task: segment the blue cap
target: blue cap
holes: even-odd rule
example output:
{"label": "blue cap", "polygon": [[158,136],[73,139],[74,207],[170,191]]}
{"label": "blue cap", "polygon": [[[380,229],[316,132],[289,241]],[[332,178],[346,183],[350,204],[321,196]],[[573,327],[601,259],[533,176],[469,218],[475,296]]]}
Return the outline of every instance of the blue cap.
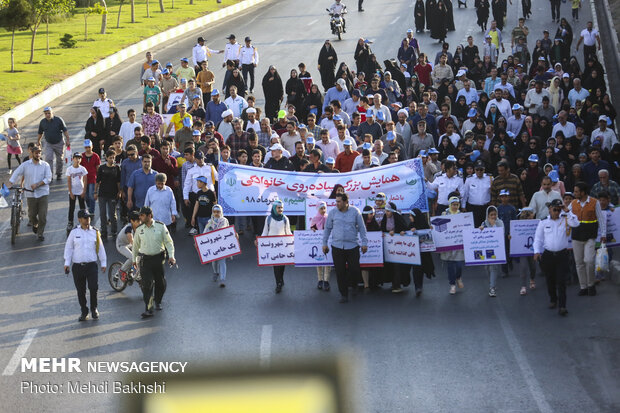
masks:
{"label": "blue cap", "polygon": [[171,62],[167,62],[166,65],[166,67],[173,67],[173,64]]}
{"label": "blue cap", "polygon": [[369,39],[364,39],[364,43],[367,44],[372,43]]}
{"label": "blue cap", "polygon": [[164,69],[162,72],[163,75],[169,74],[170,73],[168,69]]}
{"label": "blue cap", "polygon": [[335,164],[335,161],[333,157],[328,157],[325,163],[328,164]]}
{"label": "blue cap", "polygon": [[377,114],[377,119],[380,120],[385,120],[385,116],[383,112],[382,111],[378,111]]}
{"label": "blue cap", "polygon": [[536,154],[532,154],[528,157],[528,161],[531,162],[539,162],[539,158]]}
{"label": "blue cap", "polygon": [[512,110],[521,110],[522,108],[520,104],[516,103],[512,106]]}
{"label": "blue cap", "polygon": [[467,116],[470,117],[475,117],[477,116],[477,112],[475,108],[471,108],[468,112]]}
{"label": "blue cap", "polygon": [[428,150],[428,153],[429,155],[434,154],[439,154],[439,151],[435,148],[433,147]]}
{"label": "blue cap", "polygon": [[309,144],[315,144],[315,139],[311,136],[310,136],[306,138],[306,143]]}
{"label": "blue cap", "polygon": [[211,96],[215,96],[220,94],[219,90],[217,89],[213,89],[211,93]]}
{"label": "blue cap", "polygon": [[334,115],[333,118],[333,120],[336,120],[341,121],[342,119],[343,118],[339,115]]}
{"label": "blue cap", "polygon": [[308,126],[302,123],[299,123],[298,125],[298,129],[304,128],[308,128],[306,127]]}
{"label": "blue cap", "polygon": [[85,149],[87,147],[92,147],[92,143],[90,139],[85,139],[83,144],[84,144]]}
{"label": "blue cap", "polygon": [[201,134],[202,133],[198,130],[194,130],[192,133],[193,136],[200,136]]}
{"label": "blue cap", "polygon": [[[386,136],[386,140],[390,141],[395,139],[394,133],[392,131],[388,131]],[[379,113],[381,113],[380,111]]]}
{"label": "blue cap", "polygon": [[427,157],[427,154],[425,150],[421,150],[419,153],[419,156],[422,157]]}
{"label": "blue cap", "polygon": [[182,123],[184,127],[188,127],[188,128],[192,126],[192,121],[190,117],[184,117]]}
{"label": "blue cap", "polygon": [[184,57],[185,58],[181,58],[180,61],[185,62],[189,62],[188,58]]}
{"label": "blue cap", "polygon": [[44,107],[43,111],[45,112],[49,112],[47,111],[51,112],[52,111],[52,107],[48,106]]}
{"label": "blue cap", "polygon": [[352,146],[353,142],[351,138],[345,138],[344,142],[343,140],[343,145],[348,146]]}
{"label": "blue cap", "polygon": [[194,99],[199,99],[202,97],[199,95],[195,95],[191,98]]}
{"label": "blue cap", "polygon": [[372,109],[368,109],[366,113],[366,117],[374,117],[374,111],[373,113]]}
{"label": "blue cap", "polygon": [[457,160],[455,156],[454,155],[450,155],[445,159],[448,161],[456,162]]}
{"label": "blue cap", "polygon": [[364,142],[363,146],[362,144],[362,149],[369,149],[369,151],[372,147],[370,143],[368,142]]}
{"label": "blue cap", "polygon": [[180,81],[180,83],[187,83],[187,79],[183,78],[181,78]]}
{"label": "blue cap", "polygon": [[559,175],[557,171],[553,170],[551,171],[550,171],[548,175],[552,182],[557,183],[559,180]]}
{"label": "blue cap", "polygon": [[151,64],[152,65],[159,65],[159,64],[158,60],[153,60]]}
{"label": "blue cap", "polygon": [[209,183],[208,179],[204,176],[200,176],[195,179],[198,181],[200,181],[206,184],[210,184]]}
{"label": "blue cap", "polygon": [[499,196],[509,196],[510,194],[509,190],[505,189],[501,189],[503,190],[500,190]]}
{"label": "blue cap", "polygon": [[155,78],[151,76],[151,77],[148,78],[147,81],[156,81],[156,79]]}

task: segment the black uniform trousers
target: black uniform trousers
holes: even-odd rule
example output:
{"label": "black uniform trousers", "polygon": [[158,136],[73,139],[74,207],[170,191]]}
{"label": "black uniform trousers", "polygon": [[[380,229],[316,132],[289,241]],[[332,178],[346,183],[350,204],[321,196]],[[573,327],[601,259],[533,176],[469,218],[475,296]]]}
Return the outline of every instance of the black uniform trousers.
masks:
{"label": "black uniform trousers", "polygon": [[355,284],[361,276],[360,269],[360,252],[359,247],[348,249],[337,248],[332,246],[332,256],[336,273],[338,286],[339,291],[342,297],[348,297],[348,287],[355,287]]}
{"label": "black uniform trousers", "polygon": [[90,292],[90,307],[93,312],[97,307],[98,277],[97,262],[88,262],[86,263],[74,263],[72,266],[72,270],[74,282],[77,291],[78,301],[81,308],[82,314],[88,314],[89,310],[87,305],[86,292],[87,285]]}
{"label": "black uniform trousers", "polygon": [[559,308],[566,308],[566,281],[569,271],[568,265],[569,257],[569,251],[566,249],[556,252],[545,250],[542,255],[540,265],[543,272],[545,274],[548,292],[551,303],[557,303]]}
{"label": "black uniform trousers", "polygon": [[474,227],[478,228],[485,221],[486,217],[486,210],[488,205],[476,205],[468,203],[466,205],[468,211],[473,213],[474,223]]}
{"label": "black uniform trousers", "polygon": [[141,265],[140,272],[142,279],[142,288],[143,298],[147,311],[153,309],[153,299],[156,304],[160,304],[166,289],[166,285],[164,273],[165,252],[161,252],[160,254],[152,255],[145,255],[141,257],[140,264]]}
{"label": "black uniform trousers", "polygon": [[[255,69],[254,64],[242,64],[242,74],[244,81],[247,86],[249,84],[249,91],[254,89],[255,79],[255,73],[254,75]],[[250,83],[249,83],[248,82],[248,73],[250,78]]]}
{"label": "black uniform trousers", "polygon": [[559,20],[561,16],[560,14],[560,10],[561,0],[550,0],[551,6],[552,19],[555,20]]}

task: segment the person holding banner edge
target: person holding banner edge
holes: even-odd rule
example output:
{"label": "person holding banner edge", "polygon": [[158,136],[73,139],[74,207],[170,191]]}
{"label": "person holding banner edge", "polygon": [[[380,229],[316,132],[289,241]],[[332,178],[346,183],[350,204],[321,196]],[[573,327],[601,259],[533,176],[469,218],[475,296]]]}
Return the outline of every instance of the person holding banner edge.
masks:
{"label": "person holding banner edge", "polygon": [[[203,233],[208,232],[227,227],[229,223],[228,219],[224,217],[222,208],[218,203],[212,206],[212,214],[205,226]],[[220,284],[220,288],[225,288],[225,284],[227,268],[226,263],[226,257],[212,262],[213,272],[214,270],[213,278],[213,282],[217,282],[219,280]],[[238,240],[238,234],[234,233]]]}
{"label": "person holding banner edge", "polygon": [[348,287],[353,286],[353,280],[357,280],[360,275],[360,257],[358,239],[358,233],[362,243],[361,250],[364,254],[368,251],[366,229],[361,213],[356,207],[349,206],[349,196],[345,193],[336,194],[336,209],[332,209],[328,214],[323,235],[323,250],[325,254],[329,253],[328,240],[332,234],[332,256],[336,273],[339,291],[341,295],[340,303],[348,303]]}

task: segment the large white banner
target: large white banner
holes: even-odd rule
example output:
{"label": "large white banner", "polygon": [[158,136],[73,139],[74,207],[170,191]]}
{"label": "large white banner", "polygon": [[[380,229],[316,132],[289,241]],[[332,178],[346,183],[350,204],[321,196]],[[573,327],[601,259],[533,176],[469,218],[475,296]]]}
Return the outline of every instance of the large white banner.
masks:
{"label": "large white banner", "polygon": [[257,256],[258,266],[292,265],[294,264],[295,257],[294,244],[294,239],[293,235],[285,235],[281,236],[269,236],[257,237],[257,242],[258,246],[257,251]]}
{"label": "large white banner", "polygon": [[383,240],[384,252],[384,258],[385,262],[397,263],[415,265],[421,265],[420,245],[418,236],[414,235],[405,235],[395,234],[392,236],[386,233]]}
{"label": "large white banner", "polygon": [[204,264],[220,259],[237,255],[241,253],[239,242],[236,236],[234,226],[230,226],[223,228],[194,236],[194,239],[201,263]]}
{"label": "large white banner", "polygon": [[468,229],[463,231],[463,242],[465,262],[466,266],[497,264],[503,264],[507,262],[506,257],[504,231],[504,227],[493,227],[481,229],[475,228]]}
{"label": "large white banner", "polygon": [[442,252],[446,251],[463,249],[463,231],[469,229],[473,228],[473,212],[455,214],[432,217],[430,221],[432,226],[434,243],[437,252]]}
{"label": "large white banner", "polygon": [[284,213],[288,215],[305,215],[305,200],[309,198],[328,199],[335,185],[341,184],[351,199],[372,199],[378,192],[384,192],[390,201],[395,203],[398,209],[406,212],[414,208],[424,211],[428,210],[426,188],[421,160],[417,158],[393,164],[347,173],[312,173],[281,171],[220,162],[218,167],[219,183],[219,202],[223,207],[225,215],[238,216],[262,216],[267,215],[274,200],[279,199],[284,203]]}
{"label": "large white banner", "polygon": [[[324,254],[322,250],[322,243],[323,231],[313,231],[309,230],[303,231],[294,231],[295,245],[295,266],[333,266],[331,247],[331,237],[328,243],[330,250],[329,254]],[[377,230],[372,232],[367,232],[368,250],[365,254],[360,253],[360,267],[379,267],[383,266],[383,244],[382,233]]]}
{"label": "large white banner", "polygon": [[[329,199],[307,198],[305,204],[305,212],[306,224],[305,228],[311,229],[310,222],[313,217],[317,214],[318,210],[317,211],[318,205],[322,202],[326,202],[326,211],[328,214],[330,210],[336,208],[336,199]],[[349,199],[349,205],[357,207],[361,212],[366,204],[366,199]]]}
{"label": "large white banner", "polygon": [[534,254],[534,239],[537,227],[540,221],[537,219],[533,219],[529,220],[510,220],[510,257],[533,256]]}

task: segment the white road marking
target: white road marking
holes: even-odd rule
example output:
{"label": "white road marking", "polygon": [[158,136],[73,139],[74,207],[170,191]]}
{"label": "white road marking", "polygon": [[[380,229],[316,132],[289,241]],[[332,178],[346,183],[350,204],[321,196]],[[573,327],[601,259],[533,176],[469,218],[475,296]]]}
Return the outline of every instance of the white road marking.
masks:
{"label": "white road marking", "polygon": [[541,388],[541,386],[534,373],[522,348],[510,324],[502,307],[498,306],[496,309],[501,327],[511,350],[519,368],[539,410],[542,413],[553,413],[554,411],[547,401]]}
{"label": "white road marking", "polygon": [[397,16],[397,17],[393,19],[390,23],[390,25],[392,25],[396,23],[400,18],[400,16]]}
{"label": "white road marking", "polygon": [[311,26],[318,22],[318,19],[316,19],[312,21],[307,24],[307,26]]}
{"label": "white road marking", "polygon": [[283,41],[285,39],[280,39],[278,40],[271,45],[274,46],[275,46]]}
{"label": "white road marking", "polygon": [[4,376],[10,376],[14,374],[16,370],[19,365],[21,358],[24,356],[33,340],[39,329],[29,329],[24,336],[2,374]]}
{"label": "white road marking", "polygon": [[272,329],[272,325],[263,325],[262,329],[260,347],[260,367],[269,367],[270,363],[271,355]]}

